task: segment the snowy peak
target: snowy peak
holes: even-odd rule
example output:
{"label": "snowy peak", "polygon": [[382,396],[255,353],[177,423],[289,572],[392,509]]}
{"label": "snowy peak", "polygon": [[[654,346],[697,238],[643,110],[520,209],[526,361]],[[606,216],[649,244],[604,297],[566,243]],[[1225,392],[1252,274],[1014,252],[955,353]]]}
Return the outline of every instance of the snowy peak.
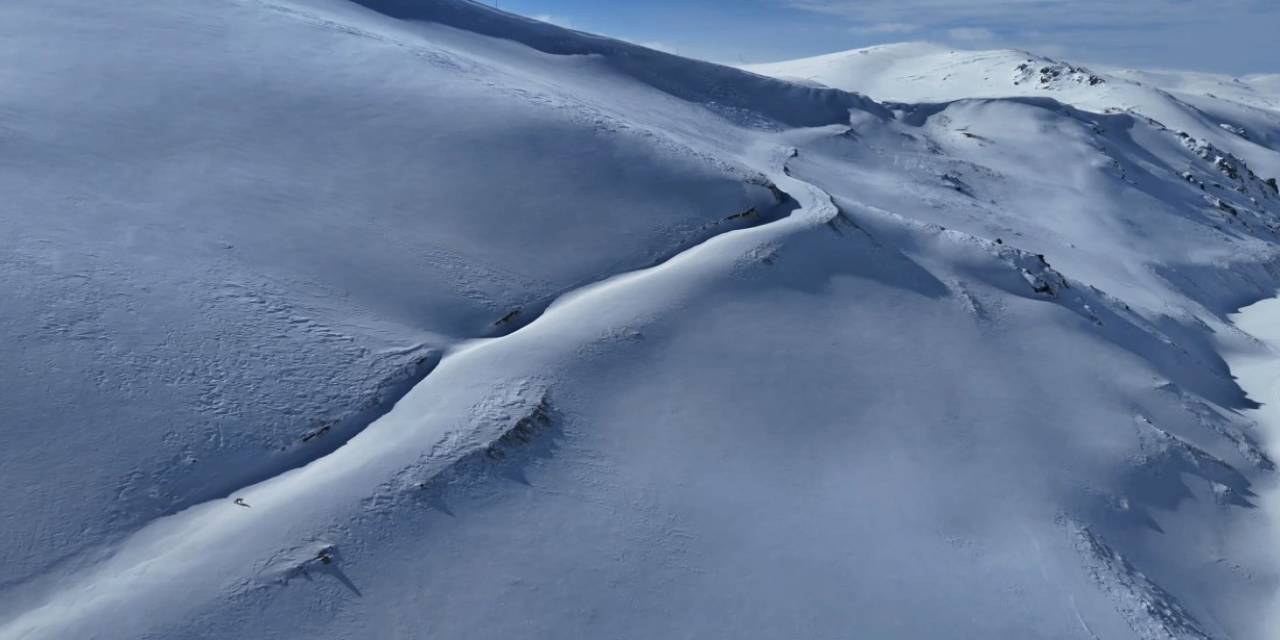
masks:
{"label": "snowy peak", "polygon": [[746,67],[758,73],[860,92],[878,100],[896,102],[941,102],[967,98],[1046,97],[1096,113],[1131,112],[1228,150],[1250,164],[1256,172],[1267,177],[1280,176],[1280,113],[1265,87],[1252,87],[1243,80],[1197,73],[1124,71],[1088,67],[1018,50],[968,51],[918,43],[874,47],[798,60]]}
{"label": "snowy peak", "polygon": [[[1073,84],[1097,87],[1107,81],[1105,76],[1085,67],[1014,49],[972,51],[949,48],[930,43],[912,42],[878,46],[784,62],[746,66],[751,70],[768,75],[795,77],[848,89],[859,86],[870,95],[884,100],[915,101],[933,101],[967,97],[1018,95],[1030,90],[1049,91]],[[1022,91],[1011,91],[1012,87],[1022,87]],[[938,83],[930,88],[922,85]]]}
{"label": "snowy peak", "polygon": [[[924,42],[910,42],[877,46],[788,61],[745,66],[750,70],[767,75],[803,79],[851,90],[860,90],[881,100],[910,101],[935,101],[968,97],[1026,95],[1028,91],[1049,91],[1065,89],[1073,84],[1095,87],[1109,83],[1198,96],[1238,101],[1247,106],[1260,107],[1274,106],[1280,98],[1275,76],[1259,75],[1238,78],[1198,72],[1152,71],[1086,66],[1017,49],[965,50]],[[1081,94],[1066,95],[1065,102],[1079,102]]]}
{"label": "snowy peak", "polygon": [[1013,82],[1016,86],[1025,83],[1034,83],[1043,88],[1047,88],[1056,84],[1071,82],[1095,86],[1105,83],[1104,78],[1085,68],[1046,59],[1040,59],[1028,58],[1025,62],[1019,63],[1016,68],[1017,73]]}
{"label": "snowy peak", "polygon": [[792,126],[820,126],[842,122],[850,109],[868,111],[881,116],[887,115],[878,104],[850,92],[816,87],[802,87],[742,72],[734,68],[682,57],[622,41],[589,34],[512,14],[469,0],[355,0],[357,4],[398,20],[435,24],[485,36],[513,41],[550,55],[597,57],[616,70],[676,97],[716,108],[729,115],[739,112],[756,113],[765,118]]}

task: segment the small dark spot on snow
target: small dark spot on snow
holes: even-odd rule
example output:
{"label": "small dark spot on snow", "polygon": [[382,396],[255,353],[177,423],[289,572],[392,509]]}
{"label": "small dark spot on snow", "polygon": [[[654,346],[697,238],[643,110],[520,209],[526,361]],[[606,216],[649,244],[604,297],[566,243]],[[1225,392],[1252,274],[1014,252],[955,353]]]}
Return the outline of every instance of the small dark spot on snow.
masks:
{"label": "small dark spot on snow", "polygon": [[503,326],[511,323],[520,315],[521,311],[520,309],[515,309],[505,315],[500,319],[494,323],[494,326]]}
{"label": "small dark spot on snow", "polygon": [[741,219],[754,219],[759,217],[759,214],[756,208],[753,207],[743,212],[731,215],[725,218],[724,221],[731,221]]}
{"label": "small dark spot on snow", "polygon": [[308,442],[314,439],[328,434],[331,429],[331,425],[324,425],[324,426],[305,435],[301,439],[302,442]]}

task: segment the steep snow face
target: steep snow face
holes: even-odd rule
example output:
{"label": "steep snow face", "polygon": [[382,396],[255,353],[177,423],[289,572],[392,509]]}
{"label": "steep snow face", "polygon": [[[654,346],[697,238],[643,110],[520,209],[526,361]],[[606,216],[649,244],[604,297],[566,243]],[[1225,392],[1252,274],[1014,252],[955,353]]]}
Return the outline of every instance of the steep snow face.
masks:
{"label": "steep snow face", "polygon": [[838,89],[796,85],[553,27],[463,1],[152,2],[123,7],[23,1],[0,6],[5,87],[0,97],[6,199],[0,347],[16,366],[1,398],[16,414],[0,469],[11,490],[4,500],[0,638],[848,637],[1267,638],[1278,577],[1271,462],[1223,353],[1243,338],[1229,314],[1280,288],[1280,196],[1248,159],[1217,141],[1130,113],[1098,113],[1040,96],[884,106]]}
{"label": "steep snow face", "polygon": [[1016,50],[973,51],[950,49],[923,42],[880,46],[791,61],[749,66],[749,70],[772,76],[801,79],[807,82],[861,92],[880,100],[907,102],[938,102],[965,98],[1022,96],[1047,97],[1094,112],[1127,112],[1146,117],[1237,155],[1266,177],[1280,177],[1280,93],[1274,80],[1264,76],[1242,79],[1196,73],[1093,69]]}

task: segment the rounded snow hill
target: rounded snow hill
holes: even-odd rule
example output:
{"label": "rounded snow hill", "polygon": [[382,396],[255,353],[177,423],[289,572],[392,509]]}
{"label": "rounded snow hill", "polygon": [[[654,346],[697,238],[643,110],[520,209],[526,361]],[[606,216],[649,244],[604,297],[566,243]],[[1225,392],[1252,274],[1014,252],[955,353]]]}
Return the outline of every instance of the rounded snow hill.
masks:
{"label": "rounded snow hill", "polygon": [[1280,177],[1280,92],[1272,76],[1235,79],[1210,74],[1169,71],[1152,72],[1087,67],[1018,50],[962,50],[929,43],[913,42],[872,47],[795,60],[746,66],[750,71],[780,78],[790,78],[863,93],[878,100],[894,102],[943,102],[965,98],[1026,96],[1047,97],[1094,112],[1131,112],[1155,119],[1163,125],[1207,141],[1243,159],[1262,177]]}

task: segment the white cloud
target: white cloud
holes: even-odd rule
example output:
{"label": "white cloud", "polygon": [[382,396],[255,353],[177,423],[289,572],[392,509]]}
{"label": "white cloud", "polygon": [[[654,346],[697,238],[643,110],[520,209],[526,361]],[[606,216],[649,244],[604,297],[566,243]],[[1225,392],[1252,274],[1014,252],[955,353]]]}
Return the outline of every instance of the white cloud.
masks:
{"label": "white cloud", "polygon": [[1192,23],[1227,12],[1239,14],[1275,14],[1280,3],[1269,0],[923,0],[774,0],[780,4],[804,11],[847,18],[856,24],[912,24],[924,29],[945,30],[979,24],[1000,31],[1031,27],[1041,27],[1054,30],[1082,28],[1139,28],[1152,25]]}
{"label": "white cloud", "polygon": [[994,33],[989,29],[978,27],[963,27],[948,29],[947,34],[950,39],[957,41],[967,42],[986,41],[994,38]]}
{"label": "white cloud", "polygon": [[678,53],[678,49],[673,45],[660,41],[642,41],[635,43],[647,48],[668,53]]}
{"label": "white cloud", "polygon": [[920,26],[914,23],[898,22],[888,22],[850,28],[852,32],[862,34],[886,34],[909,33],[920,30]]}
{"label": "white cloud", "polygon": [[557,16],[549,14],[539,14],[531,16],[532,18],[539,21],[557,25],[563,27],[572,27],[572,23],[570,20]]}

